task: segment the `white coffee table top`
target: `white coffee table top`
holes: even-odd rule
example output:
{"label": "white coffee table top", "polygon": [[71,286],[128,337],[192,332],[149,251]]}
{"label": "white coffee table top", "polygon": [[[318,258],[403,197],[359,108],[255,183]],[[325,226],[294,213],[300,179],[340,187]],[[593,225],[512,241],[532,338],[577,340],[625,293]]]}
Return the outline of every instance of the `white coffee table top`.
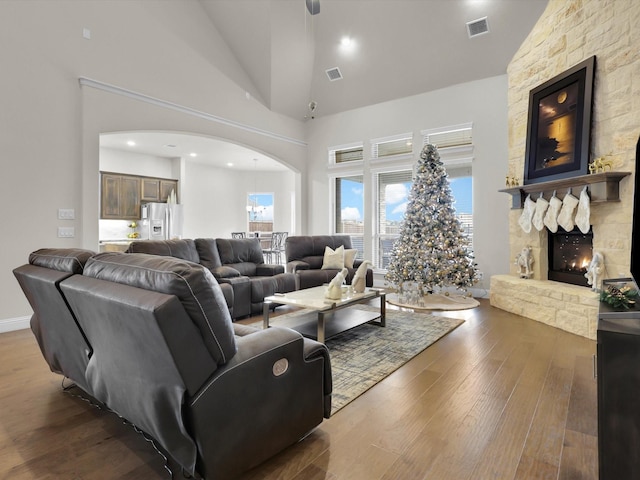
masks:
{"label": "white coffee table top", "polygon": [[362,301],[364,299],[377,297],[381,293],[376,289],[366,288],[364,293],[354,293],[351,289],[343,288],[343,294],[341,299],[329,299],[324,297],[328,286],[324,285],[322,286],[314,287],[295,291],[284,294],[279,294],[266,297],[264,301],[280,304],[292,305],[296,306],[320,311],[332,309],[343,306]]}

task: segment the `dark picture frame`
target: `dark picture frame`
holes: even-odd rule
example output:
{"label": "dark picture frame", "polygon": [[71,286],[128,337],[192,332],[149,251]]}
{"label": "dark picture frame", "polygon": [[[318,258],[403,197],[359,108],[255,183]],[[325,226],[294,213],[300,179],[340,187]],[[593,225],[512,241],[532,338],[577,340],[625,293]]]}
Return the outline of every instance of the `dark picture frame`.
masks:
{"label": "dark picture frame", "polygon": [[595,66],[595,55],[551,79],[530,91],[524,175],[524,185],[572,177],[587,174],[590,154],[590,142]]}

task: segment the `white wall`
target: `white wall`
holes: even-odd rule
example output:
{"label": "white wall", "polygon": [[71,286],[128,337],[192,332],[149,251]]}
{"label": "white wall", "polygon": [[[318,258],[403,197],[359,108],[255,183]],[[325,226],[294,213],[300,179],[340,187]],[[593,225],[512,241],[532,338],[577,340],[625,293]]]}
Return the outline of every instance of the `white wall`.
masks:
{"label": "white wall", "polygon": [[[3,73],[0,77],[0,140],[4,178],[0,199],[3,205],[12,205],[4,213],[5,233],[0,251],[0,324],[29,317],[31,310],[11,271],[27,261],[30,252],[43,247],[83,247],[98,250],[99,137],[101,133],[141,130],[188,132],[220,138],[253,148],[294,168],[304,175],[306,154],[303,123],[270,112],[264,105],[245,96],[246,90],[230,79],[243,77],[242,70],[218,35],[198,2],[94,1],[56,0],[34,0],[0,2],[0,63]],[[197,117],[184,110],[170,109],[111,92],[78,84],[82,76],[206,113],[211,116]],[[76,220],[57,220],[58,208],[75,208]],[[76,234],[75,238],[57,238],[57,226],[73,226]],[[83,28],[91,29],[91,40],[82,37]],[[215,119],[232,120],[225,123]]]}
{"label": "white wall", "polygon": [[274,219],[274,231],[291,231],[291,193],[295,191],[297,173],[289,172],[267,172],[235,171],[213,167],[193,162],[186,162],[185,174],[183,180],[184,228],[183,237],[188,238],[204,238],[229,237],[232,231],[247,231],[247,195],[255,189],[259,192],[274,193],[274,204],[276,212]]}
{"label": "white wall", "polygon": [[180,180],[174,172],[174,164],[179,163],[179,159],[174,159],[108,148],[100,148],[99,167],[100,171],[112,172],[125,174],[145,176]]}
{"label": "white wall", "polygon": [[[475,257],[479,268],[484,274],[484,279],[478,286],[488,289],[489,278],[492,274],[509,272],[509,262],[505,254],[508,250],[508,203],[504,194],[497,191],[504,186],[507,151],[507,79],[505,75],[459,85],[398,100],[370,106],[327,117],[319,118],[308,124],[308,176],[306,186],[308,194],[309,208],[314,214],[309,217],[309,234],[325,233],[331,229],[330,193],[327,178],[328,172],[327,161],[328,147],[362,141],[367,149],[369,140],[412,131],[416,139],[422,130],[473,122],[474,159],[473,163],[474,191],[474,239]],[[373,215],[371,188],[365,183],[365,217],[371,219]],[[365,220],[365,232],[372,232],[372,222]],[[365,161],[365,181],[370,180],[369,169]],[[373,256],[370,248],[364,253],[369,259]]]}

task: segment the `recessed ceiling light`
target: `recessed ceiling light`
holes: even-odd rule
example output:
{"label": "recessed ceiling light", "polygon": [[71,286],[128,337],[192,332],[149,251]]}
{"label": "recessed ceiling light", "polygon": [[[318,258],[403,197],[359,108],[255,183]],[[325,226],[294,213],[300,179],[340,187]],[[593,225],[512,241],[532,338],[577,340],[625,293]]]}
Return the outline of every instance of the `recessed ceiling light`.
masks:
{"label": "recessed ceiling light", "polygon": [[344,47],[350,47],[352,44],[352,40],[350,37],[346,36],[341,39],[341,45]]}
{"label": "recessed ceiling light", "polygon": [[135,141],[129,140],[128,142],[127,140],[127,145],[130,146],[134,146],[136,145]]}
{"label": "recessed ceiling light", "polygon": [[198,154],[193,152],[189,154],[191,157],[196,157],[197,155]]}
{"label": "recessed ceiling light", "polygon": [[229,167],[232,167],[234,164],[230,162],[229,161],[226,165]]}

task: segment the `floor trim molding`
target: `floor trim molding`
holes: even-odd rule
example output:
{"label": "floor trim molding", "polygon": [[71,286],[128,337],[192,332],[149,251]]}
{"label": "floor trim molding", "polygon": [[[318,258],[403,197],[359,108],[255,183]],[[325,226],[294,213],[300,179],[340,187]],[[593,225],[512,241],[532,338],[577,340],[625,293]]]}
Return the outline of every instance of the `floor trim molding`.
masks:
{"label": "floor trim molding", "polygon": [[0,333],[3,333],[29,328],[30,316],[20,317],[0,320]]}

